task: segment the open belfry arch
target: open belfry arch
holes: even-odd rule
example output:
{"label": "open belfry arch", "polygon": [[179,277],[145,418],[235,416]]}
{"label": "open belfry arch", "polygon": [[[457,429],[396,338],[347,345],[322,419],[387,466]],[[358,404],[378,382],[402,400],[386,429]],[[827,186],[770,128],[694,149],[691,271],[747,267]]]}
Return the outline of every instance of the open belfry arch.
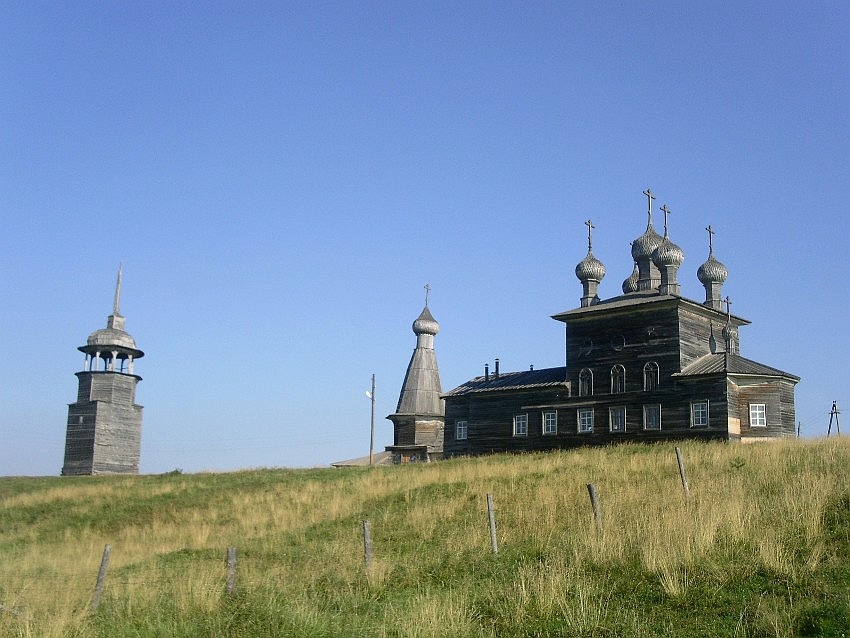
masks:
{"label": "open belfry arch", "polygon": [[120,299],[123,267],[119,266],[112,313],[107,319],[106,327],[95,331],[89,336],[85,345],[78,348],[85,356],[82,371],[76,373],[78,380],[78,393],[76,402],[69,404],[64,461],[61,475],[126,474],[137,474],[139,470],[142,417],[143,408],[135,403],[136,386],[141,379],[135,372],[135,362],[145,354],[136,347],[134,339],[125,331],[125,319],[120,313]]}

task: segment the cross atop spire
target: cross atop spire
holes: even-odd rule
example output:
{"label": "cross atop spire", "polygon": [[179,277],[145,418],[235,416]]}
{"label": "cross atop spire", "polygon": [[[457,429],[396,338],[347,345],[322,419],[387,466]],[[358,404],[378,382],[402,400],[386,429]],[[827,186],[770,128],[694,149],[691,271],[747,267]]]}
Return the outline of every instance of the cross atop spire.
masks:
{"label": "cross atop spire", "polygon": [[588,251],[590,254],[592,247],[592,231],[595,227],[589,218],[585,223],[588,228]]}
{"label": "cross atop spire", "polygon": [[731,308],[732,302],[731,298],[727,295],[724,301],[724,302],[726,306],[727,316],[727,320],[731,320]]}
{"label": "cross atop spire", "polygon": [[119,307],[120,299],[120,292],[121,288],[122,278],[123,263],[120,262],[117,276],[117,280],[115,293],[113,307],[113,315],[120,315]]}
{"label": "cross atop spire", "polygon": [[664,214],[664,236],[667,237],[668,235],[668,216],[671,212],[665,203],[660,209]]}
{"label": "cross atop spire", "polygon": [[716,230],[715,232],[710,224],[705,230],[709,232],[709,237],[710,255],[713,254],[713,236],[716,232]]}
{"label": "cross atop spire", "polygon": [[425,306],[428,307],[429,301],[429,296],[431,289],[431,287],[427,282],[424,287],[425,291]]}
{"label": "cross atop spire", "polygon": [[651,224],[652,200],[656,199],[650,188],[648,188],[642,193],[647,197],[648,203],[648,226]]}

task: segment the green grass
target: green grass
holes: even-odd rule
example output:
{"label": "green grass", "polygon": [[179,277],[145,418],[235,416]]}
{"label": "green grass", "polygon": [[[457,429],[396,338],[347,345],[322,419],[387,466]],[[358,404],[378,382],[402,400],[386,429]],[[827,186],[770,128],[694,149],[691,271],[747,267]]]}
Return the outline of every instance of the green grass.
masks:
{"label": "green grass", "polygon": [[[753,446],[681,442],[691,489],[691,500],[684,499],[672,445],[619,447],[458,460],[424,465],[336,470],[257,470],[220,474],[113,477],[0,479],[0,636],[377,636],[381,637],[478,636],[850,636],[850,443],[835,439],[813,442],[788,441]],[[113,548],[103,596],[96,614],[90,608],[101,553],[106,542]],[[225,596],[225,549],[238,548],[238,588],[235,596]],[[486,493],[494,495],[500,552],[491,552],[486,510]],[[373,569],[367,574],[363,562],[362,520],[370,520],[374,549]],[[602,507],[603,529],[596,530],[585,485],[595,483]]]}

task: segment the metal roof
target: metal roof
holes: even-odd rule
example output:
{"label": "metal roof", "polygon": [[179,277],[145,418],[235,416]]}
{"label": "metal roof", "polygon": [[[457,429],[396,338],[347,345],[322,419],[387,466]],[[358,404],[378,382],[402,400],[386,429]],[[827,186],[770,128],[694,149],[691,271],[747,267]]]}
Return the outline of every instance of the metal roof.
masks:
{"label": "metal roof", "polygon": [[482,376],[476,377],[445,393],[442,397],[459,396],[477,393],[516,390],[545,387],[567,386],[565,367],[513,372],[495,374],[491,372],[488,377]]}
{"label": "metal roof", "polygon": [[691,377],[715,374],[724,374],[762,376],[780,376],[800,381],[799,377],[772,367],[759,363],[736,354],[722,352],[705,355],[684,368],[680,373],[674,373],[673,377]]}

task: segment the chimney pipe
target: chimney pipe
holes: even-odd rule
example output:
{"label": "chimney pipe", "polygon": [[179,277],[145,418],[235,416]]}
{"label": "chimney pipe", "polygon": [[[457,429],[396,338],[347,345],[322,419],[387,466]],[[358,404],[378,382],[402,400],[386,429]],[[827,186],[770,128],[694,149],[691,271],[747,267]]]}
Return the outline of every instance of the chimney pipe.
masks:
{"label": "chimney pipe", "polygon": [[489,381],[489,364],[485,363],[484,379],[485,381]]}
{"label": "chimney pipe", "polygon": [[534,370],[534,365],[532,364],[530,364],[529,370],[532,371]]}
{"label": "chimney pipe", "polygon": [[495,361],[495,371],[494,369],[495,378],[498,379],[500,378],[500,372],[499,367],[500,363],[499,358],[496,358]]}

